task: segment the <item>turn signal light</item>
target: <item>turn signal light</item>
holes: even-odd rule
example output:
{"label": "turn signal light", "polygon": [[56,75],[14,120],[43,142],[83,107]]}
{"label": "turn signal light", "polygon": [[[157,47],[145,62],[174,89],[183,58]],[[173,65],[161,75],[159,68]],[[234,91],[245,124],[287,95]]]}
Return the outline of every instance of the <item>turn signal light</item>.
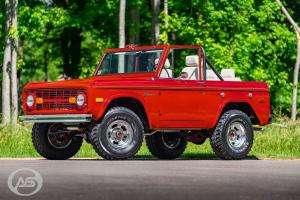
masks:
{"label": "turn signal light", "polygon": [[38,104],[42,104],[43,103],[43,99],[41,98],[36,98],[36,103]]}
{"label": "turn signal light", "polygon": [[105,100],[102,98],[97,98],[95,99],[97,103],[101,103]]}
{"label": "turn signal light", "polygon": [[69,103],[76,103],[76,97],[69,97]]}

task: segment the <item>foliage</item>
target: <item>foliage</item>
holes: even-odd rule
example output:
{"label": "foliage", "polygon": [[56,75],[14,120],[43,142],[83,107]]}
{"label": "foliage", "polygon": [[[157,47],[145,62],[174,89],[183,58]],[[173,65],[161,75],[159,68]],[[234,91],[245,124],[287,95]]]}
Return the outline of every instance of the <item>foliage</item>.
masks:
{"label": "foliage", "polygon": [[[178,5],[178,1],[171,1],[170,6],[173,11],[170,16],[170,26],[169,33],[176,33],[176,38],[173,42],[196,44],[201,44],[205,46],[207,51],[208,56],[217,69],[226,68],[234,68],[237,74],[242,80],[255,81],[266,81],[271,89],[272,103],[273,107],[287,113],[290,108],[293,71],[296,51],[296,40],[294,32],[286,21],[275,1],[266,0],[262,1],[257,1],[251,0],[247,1],[239,0],[235,1],[223,0],[221,1],[192,1],[191,7],[183,7]],[[196,10],[195,8],[201,8]]]}
{"label": "foliage", "polygon": [[[285,114],[289,113],[290,108],[293,73],[296,51],[296,40],[294,32],[277,5],[274,0],[238,0],[234,1],[226,0],[211,1],[207,0],[169,0],[169,28],[165,28],[163,23],[165,16],[161,13],[161,43],[188,44],[200,44],[206,47],[208,56],[217,69],[226,68],[234,68],[238,76],[244,80],[253,81],[267,81],[270,87],[272,104],[273,108]],[[119,2],[112,0],[103,1],[99,0],[82,1],[78,0],[29,0],[20,2],[18,10],[19,14],[18,24],[19,46],[18,76],[20,80],[21,86],[31,81],[57,80],[63,73],[75,77],[90,77],[104,50],[109,47],[117,47],[118,41],[118,20]],[[131,37],[139,36],[138,41],[140,45],[149,45],[151,41],[151,1],[141,0],[127,1],[126,28],[127,42],[133,41]],[[297,22],[300,22],[300,0],[285,0],[285,4]],[[5,17],[4,2],[0,4],[0,46],[3,50]],[[138,10],[138,15],[130,15],[133,9]],[[0,59],[3,60],[3,51],[0,51]],[[297,105],[300,112],[300,97]],[[167,41],[166,33],[170,39]]]}

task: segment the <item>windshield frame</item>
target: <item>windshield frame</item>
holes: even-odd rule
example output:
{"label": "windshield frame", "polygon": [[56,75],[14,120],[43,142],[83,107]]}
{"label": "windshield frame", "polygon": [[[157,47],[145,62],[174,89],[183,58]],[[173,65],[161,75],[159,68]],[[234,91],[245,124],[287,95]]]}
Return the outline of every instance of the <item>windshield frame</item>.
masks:
{"label": "windshield frame", "polygon": [[[95,72],[94,70],[93,76],[113,76],[140,75],[142,74],[154,76],[159,68],[160,65],[163,57],[166,52],[167,46],[168,45],[159,45],[155,46],[136,46],[129,48],[123,48],[107,49],[101,59],[97,66]],[[97,74],[101,68],[102,63],[108,53],[130,52],[146,51],[150,51],[153,50],[161,50],[161,56],[159,60],[158,66],[154,71],[148,72],[137,72],[121,73],[103,74]]]}

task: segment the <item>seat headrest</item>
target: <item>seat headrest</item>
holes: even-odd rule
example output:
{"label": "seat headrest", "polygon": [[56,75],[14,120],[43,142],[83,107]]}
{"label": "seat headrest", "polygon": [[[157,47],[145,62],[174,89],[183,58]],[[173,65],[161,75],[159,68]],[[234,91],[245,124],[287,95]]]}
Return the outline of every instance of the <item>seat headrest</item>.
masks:
{"label": "seat headrest", "polygon": [[199,56],[197,55],[193,55],[189,56],[186,56],[186,66],[189,67],[198,67],[199,65]]}
{"label": "seat headrest", "polygon": [[[164,68],[168,68],[167,69],[171,67],[170,63],[168,58],[167,58],[164,65]],[[158,65],[159,61],[160,58],[156,58],[155,61],[155,65]]]}
{"label": "seat headrest", "polygon": [[221,76],[224,78],[235,78],[235,73],[234,69],[222,69],[221,72]]}

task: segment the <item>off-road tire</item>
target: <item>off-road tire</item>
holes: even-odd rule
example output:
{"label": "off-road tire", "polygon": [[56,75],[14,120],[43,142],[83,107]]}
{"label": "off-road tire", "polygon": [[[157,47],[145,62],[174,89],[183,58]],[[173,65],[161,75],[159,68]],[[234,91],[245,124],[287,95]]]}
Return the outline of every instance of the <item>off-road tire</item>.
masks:
{"label": "off-road tire", "polygon": [[[175,159],[179,157],[185,150],[187,145],[187,141],[186,138],[181,135],[177,132],[171,133],[163,133],[159,132],[152,135],[146,136],[146,144],[148,148],[148,149],[152,155],[160,159]],[[176,147],[172,148],[171,148],[165,145],[162,136],[162,134],[172,134],[175,136],[173,137],[178,137],[180,140],[177,146],[176,144]]]}
{"label": "off-road tire", "polygon": [[[245,158],[250,151],[252,146],[254,137],[253,133],[253,129],[251,121],[248,116],[244,113],[238,110],[231,110],[224,113],[219,120],[217,125],[213,133],[210,138],[210,143],[212,148],[214,152],[219,158],[227,160],[236,160]],[[246,140],[243,147],[239,150],[234,150],[231,148],[229,143],[227,139],[227,132],[230,125],[230,124],[234,122],[237,122],[242,124],[244,127],[246,137]]]}
{"label": "off-road tire", "polygon": [[79,151],[83,141],[84,140],[80,137],[73,137],[71,142],[67,147],[62,149],[58,149],[52,146],[49,142],[47,135],[48,130],[51,124],[45,123],[37,123],[33,125],[32,132],[32,142],[34,147],[39,154],[43,157],[47,159],[54,160],[64,160],[72,157]]}
{"label": "off-road tire", "polygon": [[[143,124],[141,120],[136,113],[129,109],[124,107],[113,107],[106,113],[103,119],[100,123],[94,125],[91,132],[89,134],[89,139],[94,149],[98,154],[100,156],[105,159],[110,160],[122,160],[131,158],[137,153],[141,146],[143,141],[144,133],[144,129]],[[130,124],[133,131],[132,139],[132,143],[128,145],[128,147],[123,150],[119,150],[114,147],[108,140],[106,135],[107,128],[108,130],[109,125],[118,120],[123,120]]]}

